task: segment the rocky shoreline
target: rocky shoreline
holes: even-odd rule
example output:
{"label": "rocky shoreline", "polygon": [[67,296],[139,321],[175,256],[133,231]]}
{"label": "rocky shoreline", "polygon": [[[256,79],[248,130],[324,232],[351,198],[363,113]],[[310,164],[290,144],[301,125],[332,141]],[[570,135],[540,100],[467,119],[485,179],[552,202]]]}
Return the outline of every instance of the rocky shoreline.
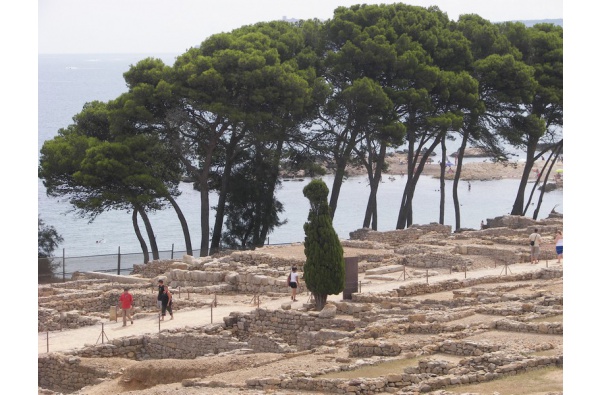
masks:
{"label": "rocky shoreline", "polygon": [[[491,158],[476,162],[468,162],[462,164],[460,179],[464,181],[472,181],[476,180],[485,181],[505,179],[518,179],[522,177],[525,166],[524,162],[515,161],[499,162],[492,162]],[[391,153],[386,156],[387,169],[382,173],[386,177],[402,177],[408,173],[407,158],[407,153]],[[443,164],[435,157],[424,166],[422,175],[436,178],[440,178]],[[562,188],[562,162],[557,162],[549,178],[549,183],[555,184],[557,188]],[[346,175],[350,177],[361,176],[366,176],[367,172],[364,167],[347,166]],[[304,171],[292,173],[282,171],[281,176],[287,180],[302,180],[305,176]],[[541,160],[537,160],[529,177],[529,181],[534,181],[538,176],[537,169],[541,172],[545,163]],[[466,157],[474,157],[485,158],[487,155],[481,149],[471,148]],[[445,172],[444,178],[448,180],[454,180],[456,167],[453,166]],[[547,169],[541,174],[542,180],[546,173]],[[332,170],[328,170],[326,174],[333,174]],[[332,167],[324,164],[325,168],[330,169]],[[556,176],[558,170],[560,170],[560,176]]]}

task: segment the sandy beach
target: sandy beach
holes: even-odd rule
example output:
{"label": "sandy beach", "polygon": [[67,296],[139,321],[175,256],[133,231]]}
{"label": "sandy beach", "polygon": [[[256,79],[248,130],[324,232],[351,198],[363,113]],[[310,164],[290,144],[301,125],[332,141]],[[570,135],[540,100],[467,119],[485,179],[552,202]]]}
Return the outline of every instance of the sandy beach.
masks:
{"label": "sandy beach", "polygon": [[[513,179],[521,179],[524,168],[524,162],[519,162],[511,161],[503,163],[494,163],[488,160],[484,159],[484,161],[463,163],[461,171],[461,180],[484,180]],[[386,159],[388,165],[388,169],[384,174],[387,176],[394,176],[403,174],[407,174],[407,155],[395,153],[389,155]],[[426,164],[422,174],[427,176],[436,177],[440,177],[440,166],[439,159],[434,158],[432,163]],[[539,160],[534,165],[533,170],[529,176],[529,180],[535,180],[536,175],[536,169],[541,171],[546,162]],[[363,167],[359,168],[353,167],[347,169],[348,175],[353,176],[367,174]],[[562,170],[564,164],[559,161],[555,165],[549,178],[549,182],[554,182],[554,174],[557,174],[556,170]],[[453,179],[455,173],[456,167],[452,166],[451,170],[446,170],[445,179]],[[542,180],[545,176],[547,169],[542,174]],[[562,172],[560,172],[561,177],[562,179]]]}

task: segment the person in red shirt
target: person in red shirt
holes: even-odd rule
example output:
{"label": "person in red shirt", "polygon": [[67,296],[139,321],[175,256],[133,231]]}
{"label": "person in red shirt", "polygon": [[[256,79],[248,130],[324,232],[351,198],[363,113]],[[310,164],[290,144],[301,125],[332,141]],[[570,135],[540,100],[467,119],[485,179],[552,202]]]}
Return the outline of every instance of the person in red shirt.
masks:
{"label": "person in red shirt", "polygon": [[122,311],[123,322],[123,326],[127,326],[127,318],[131,319],[131,324],[133,324],[133,320],[131,314],[133,303],[133,296],[129,292],[129,288],[125,287],[124,292],[120,295],[119,302],[119,306]]}

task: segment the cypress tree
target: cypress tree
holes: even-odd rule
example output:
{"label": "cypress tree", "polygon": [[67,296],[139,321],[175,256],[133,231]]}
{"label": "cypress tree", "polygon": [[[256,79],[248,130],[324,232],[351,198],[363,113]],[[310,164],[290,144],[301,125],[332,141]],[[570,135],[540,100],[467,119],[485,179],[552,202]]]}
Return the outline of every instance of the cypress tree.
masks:
{"label": "cypress tree", "polygon": [[330,210],[327,200],[329,189],[321,179],[314,179],[303,189],[303,193],[310,203],[310,210],[308,216],[308,220],[304,225],[305,238],[304,243],[304,250],[306,258],[303,277],[307,287],[312,293],[315,300],[316,310],[322,310],[329,295],[337,294],[343,291],[345,283],[345,266],[343,256],[343,249],[339,239],[333,227]]}

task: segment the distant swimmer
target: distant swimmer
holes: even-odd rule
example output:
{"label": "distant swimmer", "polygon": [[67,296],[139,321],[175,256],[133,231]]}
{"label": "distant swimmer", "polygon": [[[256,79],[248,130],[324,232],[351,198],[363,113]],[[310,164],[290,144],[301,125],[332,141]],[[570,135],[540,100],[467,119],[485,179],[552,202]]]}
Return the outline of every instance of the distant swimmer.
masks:
{"label": "distant swimmer", "polygon": [[104,239],[99,239],[101,240],[97,240],[96,243],[103,243],[104,241]]}

